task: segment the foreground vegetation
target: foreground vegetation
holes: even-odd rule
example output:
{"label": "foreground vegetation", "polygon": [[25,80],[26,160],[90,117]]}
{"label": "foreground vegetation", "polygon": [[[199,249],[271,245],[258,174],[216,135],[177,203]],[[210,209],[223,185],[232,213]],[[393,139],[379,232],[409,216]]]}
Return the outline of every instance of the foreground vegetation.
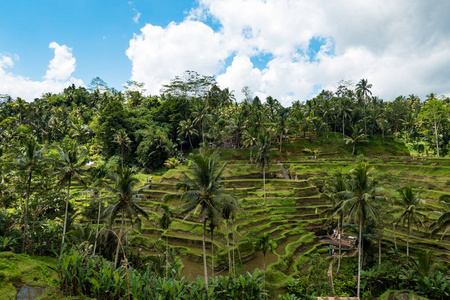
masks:
{"label": "foreground vegetation", "polygon": [[266,299],[311,299],[317,296],[359,296],[364,299],[409,293],[432,299],[445,299],[450,295],[449,256],[450,161],[448,157],[450,124],[448,119],[449,99],[430,94],[425,103],[413,95],[385,102],[371,96],[368,82],[361,79],[354,92],[349,84],[341,83],[336,92],[325,91],[305,103],[296,102],[288,109],[269,96],[264,104],[246,88],[246,99],[237,103],[229,89],[219,89],[211,78],[188,72],[165,87],[162,97],[144,97],[132,82],[124,93],[110,89],[98,78],[92,91],[72,86],[59,95],[47,94],[31,103],[5,97],[0,104],[0,208],[0,294],[12,297],[23,284],[47,287],[44,299],[87,297],[99,299],[148,298],[174,299]]}

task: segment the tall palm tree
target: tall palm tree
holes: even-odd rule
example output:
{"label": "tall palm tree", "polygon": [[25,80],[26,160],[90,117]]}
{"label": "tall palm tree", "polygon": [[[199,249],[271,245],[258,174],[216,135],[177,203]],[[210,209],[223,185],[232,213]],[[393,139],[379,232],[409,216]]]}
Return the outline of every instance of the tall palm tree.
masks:
{"label": "tall palm tree", "polygon": [[330,181],[326,186],[326,190],[324,194],[323,193],[324,197],[330,200],[332,204],[331,208],[324,211],[324,213],[329,214],[331,218],[334,218],[337,214],[338,218],[338,230],[340,234],[338,235],[339,239],[338,268],[337,266],[336,276],[338,275],[340,270],[341,256],[341,248],[342,226],[344,215],[344,211],[340,209],[345,198],[347,188],[343,174],[337,171],[332,177]]}
{"label": "tall palm tree", "polygon": [[282,146],[283,136],[288,133],[289,129],[288,122],[288,117],[286,114],[282,114],[276,118],[276,124],[277,132],[281,133],[280,134],[280,141],[279,139],[280,145],[280,153],[282,150]]}
{"label": "tall palm tree", "polygon": [[121,148],[122,168],[123,170],[125,147],[129,147],[129,145],[131,142],[131,140],[124,129],[119,129],[113,136],[113,142],[118,144]]}
{"label": "tall palm tree", "polygon": [[243,131],[243,143],[244,147],[250,147],[250,162],[252,162],[252,155],[253,147],[256,146],[258,140],[257,137],[256,129],[253,127],[249,127]]}
{"label": "tall palm tree", "polygon": [[84,150],[80,151],[76,142],[77,141],[71,141],[67,148],[58,147],[57,150],[60,158],[54,161],[55,165],[55,174],[59,179],[57,185],[61,188],[67,184],[67,191],[64,221],[62,243],[64,245],[67,223],[68,213],[68,209],[71,185],[73,180],[77,181],[84,186],[85,184],[83,177],[86,173],[87,170],[86,163],[87,162],[86,153]]}
{"label": "tall palm tree", "polygon": [[206,255],[206,228],[208,219],[212,219],[220,215],[219,209],[222,202],[227,201],[231,201],[231,196],[225,194],[221,179],[225,164],[221,166],[217,152],[201,152],[200,155],[195,155],[191,157],[192,167],[190,176],[184,173],[184,180],[176,184],[177,193],[172,193],[164,195],[164,201],[169,201],[177,199],[186,202],[179,207],[181,214],[186,214],[186,217],[193,215],[197,216],[199,220],[203,223],[203,237],[202,241],[203,249],[204,280],[206,289],[208,290],[208,277]]}
{"label": "tall palm tree", "polygon": [[22,149],[18,154],[18,156],[14,162],[15,167],[23,172],[25,176],[27,189],[26,192],[25,204],[23,212],[24,228],[24,233],[22,247],[22,252],[26,251],[25,250],[25,245],[28,240],[28,208],[31,191],[31,186],[33,174],[37,171],[42,167],[42,150],[34,138],[29,138],[31,139],[24,140]]}
{"label": "tall palm tree", "polygon": [[193,148],[191,138],[192,135],[197,136],[198,136],[198,132],[194,127],[194,125],[190,118],[186,120],[180,121],[179,126],[177,131],[179,136],[181,136],[185,138],[186,139],[187,137],[192,150]]}
{"label": "tall palm tree", "polygon": [[444,212],[443,212],[437,220],[430,225],[430,229],[432,229],[432,234],[438,233],[439,231],[443,230],[443,232],[440,240],[442,241],[442,240],[445,235],[450,229],[450,195],[441,195],[439,199],[445,206]]}
{"label": "tall palm tree", "polygon": [[200,124],[201,131],[202,137],[202,141],[204,144],[205,140],[205,136],[204,132],[205,126],[211,118],[211,114],[209,113],[208,106],[206,102],[199,102],[194,107],[192,114],[194,117],[194,123],[196,124]]}
{"label": "tall palm tree", "polygon": [[367,135],[366,116],[366,99],[368,95],[372,95],[372,92],[369,90],[372,88],[372,84],[369,84],[367,79],[361,79],[356,86],[356,90],[357,94],[362,97],[363,102],[364,118],[364,134]]}
{"label": "tall palm tree", "polygon": [[350,171],[350,175],[347,181],[348,189],[344,194],[346,199],[342,203],[341,210],[352,220],[357,221],[359,233],[358,254],[358,272],[357,297],[360,297],[360,282],[361,274],[362,252],[362,232],[366,219],[370,218],[376,221],[379,217],[379,210],[376,205],[385,198],[379,195],[383,188],[376,188],[376,183],[370,175],[373,168],[363,162]]}
{"label": "tall palm tree", "polygon": [[[268,251],[272,252],[275,248],[276,246],[274,242],[268,233],[265,233],[257,238],[255,245],[256,250],[261,250],[263,253],[263,265],[264,273],[266,270],[266,262],[265,264],[267,251]],[[264,289],[265,287],[265,276],[264,278]]]}
{"label": "tall palm tree", "polygon": [[256,147],[256,153],[255,160],[258,165],[263,169],[263,174],[264,200],[263,205],[267,204],[266,203],[266,198],[265,177],[265,170],[266,166],[270,165],[270,155],[269,157],[271,143],[270,136],[267,134],[260,134],[259,136],[258,134],[258,139]]}
{"label": "tall palm tree", "polygon": [[362,130],[356,125],[354,126],[352,126],[352,132],[351,136],[344,137],[344,140],[346,143],[347,144],[351,143],[352,145],[352,155],[355,155],[356,147],[357,143],[363,142],[367,142],[368,141],[363,139],[367,136],[362,132]]}
{"label": "tall palm tree", "polygon": [[411,224],[413,223],[417,226],[422,225],[420,226],[424,227],[423,223],[420,218],[425,216],[417,210],[425,203],[420,197],[418,193],[413,191],[412,187],[408,185],[398,190],[400,195],[400,199],[396,200],[394,203],[400,207],[393,212],[401,212],[400,216],[397,218],[396,222],[397,224],[401,222],[403,223],[403,226],[407,221],[407,256],[409,256],[409,243]]}
{"label": "tall palm tree", "polygon": [[235,271],[233,267],[232,269],[232,264],[231,255],[229,249],[230,248],[229,243],[229,228],[230,224],[232,221],[236,216],[237,212],[241,211],[242,210],[241,206],[239,202],[236,198],[230,197],[229,198],[223,199],[223,200],[220,204],[220,210],[222,218],[225,220],[226,228],[227,232],[226,236],[227,244],[227,251],[229,263],[229,274],[233,273],[234,275]]}
{"label": "tall palm tree", "polygon": [[127,216],[131,219],[141,215],[148,218],[148,214],[143,208],[138,205],[138,201],[141,199],[145,199],[145,197],[142,193],[142,191],[149,188],[149,185],[145,185],[136,189],[139,181],[132,173],[131,169],[127,168],[123,169],[119,167],[115,172],[109,174],[110,179],[114,182],[114,186],[106,184],[103,185],[107,190],[113,194],[116,200],[115,204],[109,207],[105,213],[109,216],[110,223],[112,224],[119,213],[121,214],[121,223],[118,236],[118,239],[115,257],[115,264],[117,268],[121,240],[123,233],[123,229],[125,221],[125,216]]}
{"label": "tall palm tree", "polygon": [[339,98],[339,115],[343,116],[342,117],[342,130],[343,138],[345,138],[345,119],[350,116],[350,112],[352,111],[352,103],[350,99],[346,97],[342,97],[344,98]]}
{"label": "tall palm tree", "polygon": [[162,209],[163,213],[162,217],[159,220],[159,225],[162,229],[166,230],[166,270],[165,275],[166,273],[166,279],[168,275],[168,270],[169,264],[168,260],[169,250],[168,237],[167,230],[169,229],[170,225],[172,222],[172,212],[170,208],[167,204],[161,204],[160,207]]}

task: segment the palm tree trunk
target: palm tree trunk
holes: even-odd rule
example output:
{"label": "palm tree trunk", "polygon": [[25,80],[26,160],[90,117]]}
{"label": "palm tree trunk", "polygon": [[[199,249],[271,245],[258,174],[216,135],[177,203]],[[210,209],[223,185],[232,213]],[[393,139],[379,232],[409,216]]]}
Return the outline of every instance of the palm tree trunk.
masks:
{"label": "palm tree trunk", "polygon": [[337,266],[336,277],[339,274],[341,261],[341,242],[342,234],[341,230],[342,226],[342,218],[343,217],[339,216],[338,225],[339,223],[338,227],[339,243],[338,264],[338,268]]}
{"label": "palm tree trunk", "polygon": [[168,236],[166,231],[166,267],[165,278],[168,279],[168,271],[169,267],[168,254],[169,251]]}
{"label": "palm tree trunk", "polygon": [[213,230],[211,230],[211,275],[213,279],[214,277],[214,239]]}
{"label": "palm tree trunk", "polygon": [[190,135],[189,136],[188,139],[189,137],[189,142],[192,150],[193,148]]}
{"label": "palm tree trunk", "polygon": [[396,227],[394,222],[393,227],[394,242],[395,249],[397,249],[396,234]]}
{"label": "palm tree trunk", "polygon": [[206,245],[205,241],[206,231],[206,220],[205,218],[203,225],[203,237],[202,241],[203,251],[203,256],[204,274],[204,281],[206,290],[208,293],[208,278],[207,269],[206,250]]}
{"label": "palm tree trunk", "polygon": [[345,126],[345,122],[344,113],[343,115],[343,119],[342,120],[343,123],[342,128],[343,138],[344,140],[345,132],[344,133]]}
{"label": "palm tree trunk", "polygon": [[265,207],[266,203],[266,194],[265,179],[265,164],[263,167],[263,182],[264,192],[264,196],[263,194],[264,200],[263,204]]}
{"label": "palm tree trunk", "polygon": [[66,228],[67,224],[68,212],[69,199],[70,195],[71,177],[69,179],[67,191],[66,203],[65,210],[64,222],[63,229],[62,244],[64,244],[65,240]]}
{"label": "palm tree trunk", "polygon": [[99,230],[99,226],[101,211],[101,201],[99,200],[98,216],[96,232],[96,236],[94,245],[93,254],[91,255],[95,256],[95,255],[97,244]]}
{"label": "palm tree trunk", "polygon": [[117,269],[118,266],[118,259],[120,247],[121,240],[122,236],[122,233],[124,222],[125,213],[124,215],[124,210],[122,207],[122,217],[121,224],[118,237],[118,241],[116,250],[115,259],[115,264],[114,264]]}
{"label": "palm tree trunk", "polygon": [[24,219],[24,234],[22,246],[22,254],[25,250],[25,245],[28,241],[28,206],[30,195],[31,189],[31,185],[32,171],[30,171],[28,181],[27,194],[27,198],[25,202]]}
{"label": "palm tree trunk", "polygon": [[282,142],[283,136],[281,133],[280,138],[280,153],[282,150]]}
{"label": "palm tree trunk", "polygon": [[409,214],[408,219],[408,223],[407,238],[407,257],[409,257],[409,245],[410,229],[410,220],[411,222],[410,218],[411,218]]}
{"label": "palm tree trunk", "polygon": [[360,217],[359,224],[359,236],[358,255],[358,270],[357,289],[357,297],[360,297],[360,286],[361,268],[362,249],[362,217]]}
{"label": "palm tree trunk", "polygon": [[228,220],[225,220],[227,235],[227,239],[226,237],[227,243],[226,247],[227,251],[228,258],[229,270],[229,275],[231,275],[231,255],[229,249],[229,227]]}
{"label": "palm tree trunk", "polygon": [[382,267],[381,266],[381,246],[382,248],[381,241],[381,234],[378,240],[379,248],[378,246],[379,250],[378,248],[379,251],[378,256],[378,268]]}

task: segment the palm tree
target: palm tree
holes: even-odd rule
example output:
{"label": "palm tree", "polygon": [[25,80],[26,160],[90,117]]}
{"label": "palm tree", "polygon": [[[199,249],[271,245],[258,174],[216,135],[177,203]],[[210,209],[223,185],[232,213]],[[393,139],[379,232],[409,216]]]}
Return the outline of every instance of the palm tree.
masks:
{"label": "palm tree", "polygon": [[177,199],[187,202],[179,207],[181,214],[186,214],[186,218],[191,215],[197,215],[198,219],[203,223],[203,237],[202,241],[203,249],[204,280],[207,291],[208,289],[208,277],[206,255],[206,228],[208,219],[216,218],[220,214],[219,209],[223,201],[231,201],[231,196],[224,194],[225,190],[222,185],[221,177],[224,170],[225,164],[220,167],[218,152],[201,152],[200,155],[195,155],[191,157],[192,169],[190,176],[184,173],[184,180],[176,184],[177,193],[172,193],[164,195],[164,201],[169,201]]}
{"label": "palm tree", "polygon": [[132,173],[131,169],[127,168],[123,169],[119,167],[115,172],[109,174],[110,179],[114,182],[114,186],[104,184],[104,187],[113,194],[116,199],[116,203],[108,208],[105,213],[109,216],[110,223],[112,224],[119,213],[121,213],[121,223],[118,236],[118,239],[115,257],[115,266],[117,267],[120,246],[125,219],[126,214],[130,219],[136,217],[140,214],[148,218],[147,212],[137,204],[138,200],[146,198],[142,193],[142,191],[149,188],[149,184],[136,189],[136,187],[139,181]]}
{"label": "palm tree", "polygon": [[326,186],[326,191],[323,195],[332,202],[332,207],[324,211],[324,213],[330,214],[332,219],[336,214],[338,217],[339,246],[338,261],[338,265],[336,273],[336,277],[338,275],[340,270],[341,256],[341,249],[342,225],[344,213],[341,209],[342,203],[345,199],[345,192],[347,189],[344,176],[340,172],[336,172],[331,179],[331,180]]}
{"label": "palm tree", "polygon": [[403,223],[403,226],[407,221],[407,256],[409,256],[409,242],[411,223],[413,223],[417,226],[420,224],[423,228],[423,222],[419,219],[425,216],[417,210],[424,204],[423,200],[419,196],[419,194],[414,192],[411,186],[408,185],[398,190],[400,194],[400,198],[394,203],[400,207],[393,212],[401,212],[401,215],[397,218],[396,222],[397,224],[401,222]]}
{"label": "palm tree", "polygon": [[430,225],[430,229],[432,229],[432,234],[435,234],[442,230],[444,230],[440,239],[442,242],[442,240],[445,235],[450,229],[450,195],[441,195],[439,199],[445,206],[444,212],[443,212],[437,220]]}
{"label": "palm tree", "polygon": [[244,147],[250,147],[250,163],[252,160],[252,151],[254,146],[256,146],[258,140],[257,137],[256,129],[253,127],[249,127],[243,131],[243,143]]}
{"label": "palm tree", "polygon": [[125,147],[129,147],[130,142],[131,144],[131,140],[128,136],[125,130],[126,129],[119,129],[113,136],[113,142],[119,144],[121,148],[122,168],[123,170],[124,157]]}
{"label": "palm tree", "polygon": [[[266,267],[265,263],[267,251],[271,251],[272,252],[275,248],[276,246],[274,242],[268,233],[265,233],[257,238],[255,245],[256,250],[261,250],[263,253],[263,266],[264,272],[266,271]],[[264,278],[264,289],[265,287],[265,276]]]}
{"label": "palm tree", "polygon": [[266,203],[266,198],[265,177],[265,169],[266,165],[270,165],[270,155],[269,157],[271,143],[270,136],[267,134],[262,135],[261,133],[258,137],[256,148],[257,154],[256,152],[255,160],[258,165],[262,167],[263,171],[263,177],[264,197],[264,201],[263,205],[267,204]]}
{"label": "palm tree", "polygon": [[345,138],[345,118],[349,117],[352,110],[351,105],[352,107],[352,103],[351,100],[345,97],[341,98],[340,97],[339,106],[339,115],[342,115],[342,130],[343,138]]}
{"label": "palm tree", "polygon": [[357,297],[360,297],[360,286],[362,254],[362,232],[366,219],[370,218],[376,221],[379,217],[379,210],[376,206],[384,197],[378,195],[384,189],[376,187],[376,182],[370,177],[370,173],[374,169],[363,162],[350,171],[350,176],[347,181],[348,189],[344,194],[346,199],[342,203],[340,210],[348,216],[350,220],[357,221],[359,233],[358,254],[358,272]]}
{"label": "palm tree", "polygon": [[289,129],[288,122],[288,118],[286,114],[285,114],[278,116],[276,119],[276,126],[277,130],[280,134],[280,138],[279,143],[280,141],[280,153],[282,150],[282,146],[283,136],[288,133]]}
{"label": "palm tree", "polygon": [[178,131],[177,131],[179,136],[183,136],[186,140],[187,137],[192,150],[193,148],[191,138],[192,135],[197,136],[198,136],[198,132],[194,127],[194,125],[190,118],[186,120],[180,121],[178,129]]}
{"label": "palm tree", "polygon": [[168,260],[169,250],[168,237],[167,230],[169,229],[170,225],[172,222],[172,212],[170,208],[167,204],[161,204],[160,207],[163,211],[163,215],[162,216],[159,220],[159,225],[162,229],[166,230],[166,270],[165,275],[166,273],[166,279],[168,275],[168,270],[169,264]]}
{"label": "palm tree", "polygon": [[31,191],[31,186],[33,174],[42,167],[42,151],[34,138],[29,138],[31,139],[24,140],[24,144],[22,149],[19,153],[17,158],[14,162],[14,164],[18,170],[20,170],[24,172],[26,179],[27,189],[26,194],[25,205],[23,213],[24,227],[24,234],[22,246],[22,252],[26,251],[25,250],[25,245],[28,240],[28,207]]}
{"label": "palm tree", "polygon": [[[229,227],[231,222],[235,217],[237,213],[238,212],[242,210],[241,206],[239,202],[236,198],[230,197],[223,200],[220,205],[220,210],[222,218],[225,220],[226,227],[227,233],[226,237],[227,243],[227,251],[229,263],[229,274],[231,274],[232,272],[232,266],[231,255],[229,249]],[[233,275],[235,271],[233,268],[233,273]]]}
{"label": "palm tree", "polygon": [[205,138],[204,129],[206,123],[210,120],[211,116],[210,112],[209,114],[208,106],[206,102],[199,102],[194,108],[191,114],[195,117],[194,122],[196,124],[200,124],[201,132],[202,136],[202,140],[203,144],[205,142]]}
{"label": "palm tree", "polygon": [[367,135],[366,120],[366,110],[365,105],[366,107],[366,99],[368,95],[372,95],[372,92],[369,90],[372,88],[372,84],[369,84],[367,79],[361,79],[356,86],[356,92],[361,96],[363,101],[364,119],[364,134]]}
{"label": "palm tree", "polygon": [[64,245],[67,222],[68,214],[68,207],[69,203],[70,191],[72,180],[76,180],[77,181],[84,186],[86,184],[81,176],[84,176],[87,170],[86,164],[87,160],[85,151],[84,150],[80,152],[76,141],[71,141],[66,149],[59,147],[57,148],[59,156],[59,159],[55,160],[55,166],[56,176],[60,178],[57,184],[61,188],[65,185],[67,185],[67,191],[64,221],[62,243]]}
{"label": "palm tree", "polygon": [[355,155],[356,147],[357,143],[362,142],[366,142],[368,141],[363,139],[367,136],[362,132],[362,130],[356,125],[354,126],[352,126],[352,135],[350,136],[345,137],[344,140],[346,143],[347,144],[351,143],[352,145],[352,155]]}

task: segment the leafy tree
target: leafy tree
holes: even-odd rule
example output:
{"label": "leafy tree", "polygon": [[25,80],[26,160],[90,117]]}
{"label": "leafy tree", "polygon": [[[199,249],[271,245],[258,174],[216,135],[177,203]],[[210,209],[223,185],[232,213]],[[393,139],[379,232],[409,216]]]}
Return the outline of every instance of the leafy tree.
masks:
{"label": "leafy tree", "polygon": [[445,107],[443,101],[436,99],[431,99],[425,103],[420,112],[419,117],[424,127],[424,132],[427,136],[431,133],[435,143],[435,150],[438,157],[440,155],[439,148],[439,140],[442,133],[443,125],[445,118],[448,114],[448,108]]}
{"label": "leafy tree", "polygon": [[405,222],[409,223],[408,224],[407,237],[407,256],[409,256],[409,241],[411,224],[419,225],[424,226],[420,218],[425,216],[417,210],[424,204],[418,193],[414,192],[411,186],[408,185],[398,190],[400,194],[400,199],[394,202],[399,206],[399,209],[395,210],[401,212],[401,215],[397,219],[397,224],[402,221],[404,226]]}

